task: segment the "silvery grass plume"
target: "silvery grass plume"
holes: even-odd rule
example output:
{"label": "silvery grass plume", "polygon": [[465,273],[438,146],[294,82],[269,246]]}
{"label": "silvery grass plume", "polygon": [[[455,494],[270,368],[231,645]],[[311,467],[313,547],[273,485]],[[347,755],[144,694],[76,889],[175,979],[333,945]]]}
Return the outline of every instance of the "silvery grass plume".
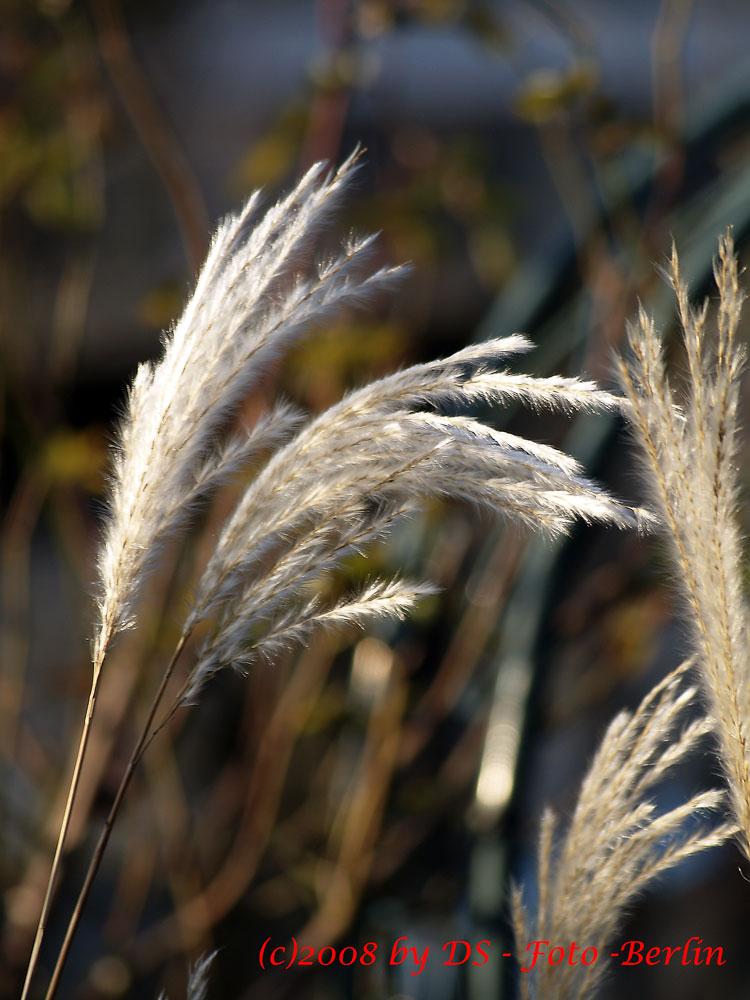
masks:
{"label": "silvery grass plume", "polygon": [[[345,603],[323,610],[310,601],[297,614],[292,607],[310,581],[374,540],[427,496],[460,499],[551,532],[564,530],[576,516],[626,526],[645,525],[648,515],[619,503],[584,478],[575,461],[551,448],[506,435],[465,417],[448,417],[424,408],[517,400],[536,406],[590,410],[618,408],[622,401],[587,382],[562,378],[540,379],[494,370],[500,361],[531,346],[523,337],[514,336],[474,345],[444,360],[412,367],[353,392],[278,449],[245,493],[221,535],[200,583],[185,635],[202,619],[219,617],[219,627],[195,670],[198,683],[211,665],[242,661],[247,638],[270,623],[252,649],[272,656],[281,644],[306,638],[313,627],[406,611],[424,590],[411,584],[376,583]],[[293,429],[298,415],[282,403],[246,436],[215,447],[223,422],[276,357],[336,309],[360,300],[393,277],[395,270],[361,271],[373,238],[354,239],[312,278],[298,275],[299,263],[353,171],[352,157],[332,176],[324,177],[324,165],[313,166],[293,192],[256,221],[258,196],[219,229],[193,296],[165,346],[160,362],[141,366],[133,384],[115,458],[110,513],[100,560],[100,622],[94,645],[94,664],[100,664],[113,634],[132,623],[134,601],[164,539],[180,526],[198,499],[258,451],[275,449]]]}
{"label": "silvery grass plume", "polygon": [[372,237],[349,240],[339,255],[308,274],[302,266],[352,173],[356,156],[331,175],[320,163],[307,172],[293,192],[261,216],[258,195],[219,228],[187,309],[165,341],[161,361],[141,366],[132,387],[115,454],[109,515],[100,557],[99,621],[93,643],[93,682],[78,757],[24,993],[26,998],[48,913],[106,652],[115,634],[134,623],[136,601],[166,539],[184,525],[196,503],[251,458],[271,452],[222,529],[213,554],[198,583],[192,607],[127,768],[93,858],[48,991],[52,997],[84,903],[130,777],[156,730],[151,729],[179,656],[198,623],[209,622],[207,639],[160,725],[219,669],[275,656],[281,647],[305,641],[315,630],[404,615],[431,587],[395,579],[373,581],[360,592],[324,601],[315,585],[352,553],[365,549],[430,497],[459,500],[550,533],[564,531],[576,517],[628,527],[647,526],[650,515],[619,502],[584,477],[577,462],[553,448],[500,432],[466,416],[444,416],[439,408],[514,401],[565,410],[619,409],[623,401],[583,380],[533,377],[497,369],[509,357],[531,347],[523,337],[512,336],[469,347],[446,359],[412,367],[348,394],[342,401],[295,432],[300,416],[284,403],[269,412],[248,434],[216,444],[239,403],[288,347],[343,306],[359,303],[397,273],[387,268],[366,272]]}
{"label": "silvery grass plume", "polygon": [[[186,993],[186,1000],[206,1000],[208,992],[210,968],[218,952],[215,951],[209,954],[201,956],[189,972]],[[169,1000],[166,994],[163,990],[159,995],[158,1000]]]}
{"label": "silvery grass plume", "polygon": [[119,631],[134,624],[134,604],[166,540],[183,525],[198,502],[253,457],[278,445],[294,428],[298,414],[282,403],[244,436],[233,437],[216,446],[228,418],[271,363],[296,340],[343,305],[358,302],[393,276],[390,268],[362,274],[373,238],[352,239],[338,256],[319,266],[312,277],[300,270],[313,241],[335,207],[354,166],[355,154],[337,172],[327,175],[322,163],[310,168],[292,193],[262,215],[257,192],[237,216],[229,216],[218,230],[185,312],[165,342],[160,362],[141,365],[131,388],[112,469],[110,511],[99,558],[99,618],[92,644],[93,676],[87,711],[22,999],[27,998],[42,939],[86,750],[104,662],[110,643]]}
{"label": "silvery grass plume", "polygon": [[231,438],[219,449],[215,442],[224,422],[266,370],[290,345],[345,304],[364,300],[370,292],[388,281],[395,271],[384,269],[361,276],[373,238],[351,240],[337,257],[320,266],[312,277],[299,273],[300,264],[337,203],[353,166],[353,156],[335,174],[326,176],[323,163],[311,168],[292,193],[260,217],[257,191],[239,215],[227,218],[216,234],[193,295],[172,333],[166,338],[160,362],[141,365],[131,388],[114,462],[110,515],[100,556],[100,620],[94,643],[94,663],[100,665],[112,636],[132,623],[133,602],[160,550],[160,543],[181,526],[197,501],[244,464],[251,455],[278,444],[295,425],[295,413],[282,404],[245,437]]}
{"label": "silvery grass plume", "polygon": [[[551,810],[542,819],[538,858],[539,903],[535,921],[530,920],[517,887],[513,890],[512,907],[517,953],[521,968],[522,1000],[588,1000],[595,995],[607,970],[606,949],[622,921],[625,910],[656,877],[698,852],[723,843],[737,831],[734,822],[695,827],[689,823],[698,813],[721,808],[727,796],[716,790],[699,793],[681,805],[660,814],[649,796],[667,772],[680,762],[713,727],[709,719],[702,716],[686,721],[686,715],[698,692],[683,683],[690,663],[686,661],[652,689],[633,714],[622,711],[609,726],[585,776],[570,825],[559,843],[555,844],[558,820]],[[561,942],[577,942],[577,965],[552,965],[544,958],[532,966],[534,940],[548,942],[548,949]],[[597,948],[598,959],[587,966],[580,961],[583,950],[591,946]]]}
{"label": "silvery grass plume", "polygon": [[621,381],[630,402],[629,417],[644,459],[646,480],[669,543],[677,585],[686,604],[701,680],[715,728],[742,849],[750,859],[750,664],[748,660],[748,608],[742,593],[741,545],[736,519],[737,494],[738,404],[744,353],[736,338],[743,299],[731,235],[727,233],[720,241],[713,271],[719,294],[715,336],[708,337],[708,303],[696,309],[689,302],[687,286],[681,277],[676,249],[672,254],[668,277],[676,296],[687,361],[685,394],[677,407],[667,377],[661,340],[652,319],[641,309],[638,322],[629,327],[630,362],[620,361]]}
{"label": "silvery grass plume", "polygon": [[352,392],[305,427],[270,459],[244,494],[224,528],[198,586],[186,630],[208,617],[219,622],[196,661],[187,697],[193,697],[206,678],[226,664],[241,665],[260,657],[271,658],[284,646],[306,639],[315,628],[360,623],[385,615],[400,616],[430,587],[397,581],[377,581],[358,594],[326,606],[315,596],[305,600],[310,584],[340,564],[345,557],[370,545],[402,518],[414,513],[423,499],[434,497],[466,501],[497,515],[554,533],[564,531],[575,517],[641,527],[649,521],[646,513],[619,503],[583,477],[576,461],[554,449],[501,432],[468,417],[448,417],[423,407],[518,399],[536,405],[589,409],[618,407],[618,399],[576,379],[536,379],[493,370],[492,364],[530,345],[517,336],[477,344],[442,360],[411,367]]}

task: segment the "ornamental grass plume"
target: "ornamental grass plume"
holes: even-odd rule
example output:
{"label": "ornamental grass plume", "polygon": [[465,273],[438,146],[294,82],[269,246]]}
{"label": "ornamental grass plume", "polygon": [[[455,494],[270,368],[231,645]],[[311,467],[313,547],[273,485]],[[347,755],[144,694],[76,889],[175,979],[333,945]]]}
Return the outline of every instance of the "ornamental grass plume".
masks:
{"label": "ornamental grass plume", "polygon": [[[577,461],[553,448],[498,431],[468,416],[445,416],[439,409],[449,403],[453,413],[476,404],[515,401],[562,410],[618,410],[623,401],[584,380],[513,375],[500,366],[531,345],[515,335],[470,346],[443,360],[419,364],[349,393],[342,401],[300,428],[301,416],[285,403],[274,407],[246,436],[226,436],[227,424],[239,403],[287,348],[343,306],[360,303],[399,273],[389,268],[366,271],[373,238],[351,239],[338,256],[310,271],[304,264],[354,170],[355,154],[331,175],[320,163],[309,170],[292,193],[261,215],[258,195],[220,226],[183,317],[165,340],[161,360],[141,366],[131,389],[114,457],[109,515],[99,558],[99,618],[93,643],[93,682],[76,767],[24,991],[26,998],[47,918],[106,652],[117,633],[135,623],[138,598],[166,540],[184,526],[197,503],[250,459],[269,453],[225,524],[200,579],[176,649],[162,677],[95,852],[46,996],[53,996],[82,909],[133,770],[159,728],[220,669],[274,657],[281,647],[305,641],[316,629],[365,624],[376,617],[402,617],[431,586],[397,579],[371,581],[362,591],[325,598],[319,582],[353,552],[365,549],[430,498],[458,500],[551,534],[565,531],[576,518],[639,528],[651,523],[647,513],[619,502],[584,477]],[[165,698],[176,663],[198,623],[207,635],[179,691]]]}
{"label": "ornamental grass plume", "polygon": [[433,497],[463,500],[501,516],[555,533],[566,529],[574,517],[611,522],[622,527],[645,525],[647,514],[619,503],[583,477],[578,463],[554,449],[499,432],[468,417],[447,417],[421,407],[448,402],[460,405],[513,398],[536,404],[582,408],[617,407],[618,399],[576,379],[534,379],[491,370],[489,364],[530,345],[517,336],[471,346],[444,360],[418,365],[356,390],[312,422],[276,453],[248,488],[224,528],[198,586],[195,603],[185,625],[188,631],[202,618],[217,617],[218,625],[196,660],[187,697],[193,697],[205,678],[226,664],[240,665],[259,657],[273,657],[281,647],[306,638],[315,627],[359,622],[387,614],[399,616],[430,588],[394,580],[372,584],[361,593],[326,607],[315,597],[305,602],[306,584],[338,566],[345,557],[381,537],[398,520],[416,512],[422,499]]}
{"label": "ornamental grass plume", "polygon": [[742,550],[736,515],[738,492],[737,458],[740,380],[745,354],[736,337],[743,300],[731,233],[727,232],[720,242],[713,270],[719,295],[715,337],[708,336],[708,302],[697,308],[691,306],[674,247],[667,276],[676,296],[687,362],[686,386],[677,406],[666,371],[662,342],[652,318],[641,309],[637,322],[628,328],[631,359],[619,363],[622,384],[630,402],[628,415],[643,458],[645,478],[669,545],[676,584],[686,606],[699,675],[715,729],[742,850],[750,860],[750,664],[748,660],[749,615],[742,584]]}
{"label": "ornamental grass plume", "polygon": [[[698,814],[720,809],[727,802],[724,791],[712,790],[693,795],[687,802],[661,813],[649,797],[666,773],[682,761],[713,726],[705,715],[684,721],[698,691],[684,682],[690,661],[683,663],[650,691],[633,714],[623,711],[610,723],[584,778],[570,825],[560,843],[555,844],[558,821],[551,809],[542,818],[538,855],[539,902],[535,921],[530,920],[518,888],[512,890],[512,910],[517,953],[521,969],[521,993],[523,1000],[588,1000],[595,996],[607,969],[606,947],[623,921],[625,911],[655,878],[690,856],[726,841],[738,829],[733,822],[706,823],[696,828],[688,824]],[[534,964],[528,946],[531,941],[576,942],[581,949],[595,947],[599,958],[589,964],[553,965],[544,960]]]}
{"label": "ornamental grass plume", "polygon": [[[216,951],[201,956],[195,964],[189,971],[186,989],[186,1000],[206,1000],[209,984],[210,968],[216,956]],[[170,1000],[162,990],[157,1000]]]}
{"label": "ornamental grass plume", "polygon": [[[684,397],[677,406],[667,375],[662,342],[652,318],[641,308],[637,323],[628,327],[631,358],[617,361],[629,406],[625,412],[634,430],[658,521],[667,538],[678,587],[686,604],[695,657],[675,670],[649,693],[633,715],[622,713],[609,726],[584,779],[570,826],[558,845],[554,845],[558,820],[549,810],[542,820],[538,857],[539,905],[535,921],[529,919],[519,889],[514,889],[512,905],[517,950],[522,969],[528,941],[577,941],[582,948],[591,945],[601,954],[622,921],[624,910],[654,879],[689,856],[737,835],[744,855],[750,859],[750,668],[747,657],[749,618],[742,591],[741,548],[736,520],[739,387],[745,352],[736,340],[743,298],[731,235],[727,233],[721,240],[713,270],[719,294],[715,339],[707,339],[708,303],[697,309],[691,306],[674,247],[667,276],[676,296],[688,363]],[[685,757],[709,731],[717,741],[729,792],[707,791],[668,811],[660,814],[648,796],[666,772]],[[607,965],[598,963],[553,966],[543,961],[521,979],[523,1000],[586,1000],[596,994]],[[699,690],[683,686],[687,671],[697,669],[708,713],[679,726]],[[730,820],[695,829],[688,824],[697,813],[729,806]]]}
{"label": "ornamental grass plume", "polygon": [[100,619],[94,643],[93,664],[100,665],[113,634],[132,624],[133,602],[166,537],[179,528],[198,499],[248,461],[250,454],[279,443],[294,425],[294,413],[284,405],[271,414],[245,438],[232,438],[220,449],[214,444],[224,422],[266,370],[293,342],[345,304],[360,301],[396,273],[388,268],[361,277],[373,237],[351,241],[339,256],[319,268],[313,277],[301,276],[297,271],[313,239],[336,205],[352,167],[352,157],[334,175],[323,180],[324,164],[311,167],[294,191],[258,220],[259,194],[253,196],[239,215],[227,219],[216,235],[189,304],[166,343],[160,363],[141,365],[131,388],[114,463],[109,519],[99,561],[100,587]]}

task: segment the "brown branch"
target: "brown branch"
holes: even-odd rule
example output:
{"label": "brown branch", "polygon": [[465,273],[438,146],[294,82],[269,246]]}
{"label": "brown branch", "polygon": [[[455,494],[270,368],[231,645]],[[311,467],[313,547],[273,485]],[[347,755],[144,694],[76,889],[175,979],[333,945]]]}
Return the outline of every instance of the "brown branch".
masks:
{"label": "brown branch", "polygon": [[117,0],[92,0],[99,50],[121,101],[145,149],[164,185],[178,221],[191,270],[197,274],[205,257],[208,246],[210,224],[202,193],[194,173],[176,137],[165,120],[132,47]]}

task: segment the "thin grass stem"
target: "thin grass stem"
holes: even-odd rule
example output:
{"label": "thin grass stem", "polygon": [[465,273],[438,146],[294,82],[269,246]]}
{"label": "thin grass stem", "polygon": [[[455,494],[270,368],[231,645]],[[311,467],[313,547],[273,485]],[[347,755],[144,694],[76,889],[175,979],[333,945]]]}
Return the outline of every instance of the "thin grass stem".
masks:
{"label": "thin grass stem", "polygon": [[76,758],[69,787],[67,799],[48,881],[25,979],[21,1000],[27,1000],[38,961],[42,943],[47,924],[62,860],[63,853],[90,734],[93,714],[101,678],[101,662],[94,672],[87,707]]}
{"label": "thin grass stem", "polygon": [[[123,799],[138,764],[151,741],[153,722],[179,658],[191,633],[185,633],[179,639],[151,705],[137,742],[133,750],[120,783],[91,860],[61,947],[45,998],[51,1000],[55,996],[64,967],[94,880],[99,868]],[[87,712],[87,722],[91,717]]]}

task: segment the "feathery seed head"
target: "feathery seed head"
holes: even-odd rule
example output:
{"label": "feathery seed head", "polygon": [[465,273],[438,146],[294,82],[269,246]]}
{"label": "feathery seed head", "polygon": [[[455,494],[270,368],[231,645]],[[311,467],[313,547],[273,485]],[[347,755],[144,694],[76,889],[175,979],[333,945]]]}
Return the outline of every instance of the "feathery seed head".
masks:
{"label": "feathery seed head", "polygon": [[644,460],[645,477],[670,548],[678,586],[686,606],[697,655],[697,664],[716,732],[744,853],[750,859],[750,670],[746,653],[750,619],[743,591],[741,542],[735,516],[738,492],[736,464],[740,380],[745,350],[736,342],[743,298],[730,231],[720,241],[713,269],[719,295],[713,337],[707,331],[709,313],[706,305],[696,308],[689,301],[688,288],[681,275],[677,251],[673,248],[668,278],[675,294],[687,361],[687,375],[681,408],[676,405],[667,375],[661,340],[652,318],[641,308],[638,323],[629,326],[630,360],[619,362],[621,381],[630,402],[629,417]]}
{"label": "feathery seed head", "polygon": [[[326,176],[322,163],[312,167],[291,194],[257,220],[259,197],[253,196],[241,214],[227,218],[217,232],[192,297],[174,331],[166,338],[160,362],[141,365],[131,388],[114,461],[110,515],[99,560],[100,588],[100,619],[93,652],[95,664],[100,665],[111,636],[131,623],[133,602],[159,552],[161,543],[181,527],[197,498],[222,479],[247,456],[238,440],[217,452],[213,442],[224,421],[276,357],[337,308],[361,298],[392,278],[394,270],[381,269],[360,280],[357,275],[370,247],[370,239],[353,242],[312,279],[297,275],[298,261],[333,210],[354,167],[353,156],[334,174]],[[277,445],[292,425],[291,414],[282,409],[251,434],[248,446],[253,452]]]}
{"label": "feathery seed head", "polygon": [[[517,889],[513,893],[513,914],[517,951],[522,958],[528,941],[583,942],[602,953],[614,936],[628,906],[662,873],[694,854],[725,842],[737,829],[733,823],[694,824],[697,816],[721,809],[727,796],[718,790],[698,793],[685,803],[660,813],[649,797],[666,774],[685,758],[713,726],[705,716],[688,717],[696,691],[684,682],[691,663],[687,660],[650,691],[633,714],[624,711],[611,722],[584,778],[568,831],[556,844],[557,818],[547,810],[541,824],[538,853],[539,904],[535,922],[531,921]],[[549,1000],[589,999],[596,995],[607,966],[602,960],[593,963],[555,966],[543,961],[523,977],[522,997]]]}
{"label": "feathery seed head", "polygon": [[100,560],[100,623],[93,654],[97,670],[111,637],[128,624],[135,599],[163,541],[183,524],[197,501],[254,455],[270,453],[222,529],[214,551],[198,583],[183,635],[205,618],[216,623],[188,682],[191,697],[218,667],[271,655],[288,643],[302,641],[316,628],[361,623],[383,615],[400,616],[430,588],[399,581],[377,581],[360,593],[327,606],[309,598],[310,585],[386,533],[397,520],[415,512],[426,498],[457,499],[553,534],[567,529],[576,517],[630,527],[646,527],[649,515],[620,503],[583,477],[577,462],[555,449],[503,433],[466,416],[441,416],[440,408],[517,400],[535,407],[589,411],[619,407],[623,401],[582,380],[514,375],[501,367],[507,358],[530,349],[527,339],[517,335],[472,345],[445,359],[415,365],[348,393],[339,403],[301,427],[298,413],[282,403],[247,435],[216,444],[217,435],[235,406],[255,384],[267,365],[313,326],[390,281],[397,271],[386,268],[363,274],[373,238],[353,240],[309,277],[297,273],[299,262],[336,203],[354,167],[352,157],[335,174],[326,176],[322,164],[310,169],[293,192],[261,216],[255,195],[240,214],[227,219],[216,234],[194,293],[156,365],[142,365],[133,384],[115,462],[111,513]]}

